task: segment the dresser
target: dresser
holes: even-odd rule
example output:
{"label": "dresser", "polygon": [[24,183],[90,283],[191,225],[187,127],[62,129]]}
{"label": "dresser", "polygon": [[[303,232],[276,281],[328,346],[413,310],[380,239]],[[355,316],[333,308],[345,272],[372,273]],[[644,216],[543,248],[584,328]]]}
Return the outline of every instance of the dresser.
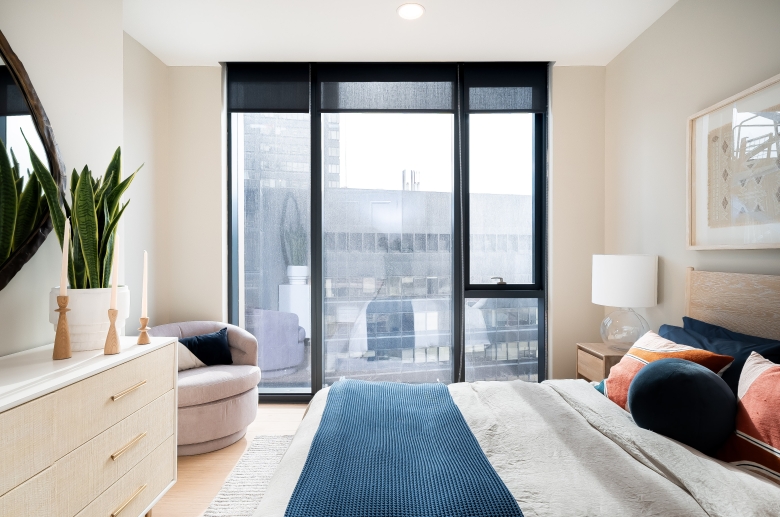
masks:
{"label": "dresser", "polygon": [[153,338],[150,345],[136,345],[134,337],[122,337],[122,352],[108,357],[101,351],[75,352],[71,359],[52,361],[52,344],[0,358],[0,516],[52,517],[137,517],[149,514],[153,506],[176,482],[177,351],[175,338]]}

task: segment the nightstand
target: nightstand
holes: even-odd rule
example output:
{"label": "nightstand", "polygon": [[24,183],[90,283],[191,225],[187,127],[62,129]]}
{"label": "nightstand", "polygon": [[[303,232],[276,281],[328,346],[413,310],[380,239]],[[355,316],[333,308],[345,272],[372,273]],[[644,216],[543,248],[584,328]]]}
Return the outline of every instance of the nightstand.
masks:
{"label": "nightstand", "polygon": [[577,343],[577,351],[576,378],[591,381],[599,382],[608,376],[611,367],[618,363],[628,350],[618,350],[604,343]]}

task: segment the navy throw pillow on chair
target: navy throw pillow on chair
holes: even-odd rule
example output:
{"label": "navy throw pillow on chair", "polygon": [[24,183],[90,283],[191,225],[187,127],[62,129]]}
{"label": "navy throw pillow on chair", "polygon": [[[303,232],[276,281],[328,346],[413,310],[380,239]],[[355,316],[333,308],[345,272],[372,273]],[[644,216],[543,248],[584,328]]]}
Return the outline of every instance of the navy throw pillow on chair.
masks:
{"label": "navy throw pillow on chair", "polygon": [[736,423],[737,399],[723,379],[705,367],[692,362],[680,359],[669,358],[652,362],[639,371],[629,387],[628,402],[631,414],[637,425],[676,440],[707,454],[714,454],[734,431]]}
{"label": "navy throw pillow on chair", "polygon": [[207,366],[218,365],[231,365],[233,362],[229,347],[227,335],[227,327],[216,332],[179,339],[179,342],[187,348],[194,355]]}

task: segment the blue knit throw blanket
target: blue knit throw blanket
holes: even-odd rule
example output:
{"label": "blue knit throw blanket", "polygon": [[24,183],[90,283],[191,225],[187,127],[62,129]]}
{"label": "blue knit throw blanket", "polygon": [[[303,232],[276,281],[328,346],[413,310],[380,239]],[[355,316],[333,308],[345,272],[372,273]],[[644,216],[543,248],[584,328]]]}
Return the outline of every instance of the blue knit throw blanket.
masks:
{"label": "blue knit throw blanket", "polygon": [[347,380],[335,383],[330,389],[321,423],[314,438],[305,464],[285,513],[285,517],[523,517],[522,512],[510,492],[490,464],[444,384],[415,385]]}

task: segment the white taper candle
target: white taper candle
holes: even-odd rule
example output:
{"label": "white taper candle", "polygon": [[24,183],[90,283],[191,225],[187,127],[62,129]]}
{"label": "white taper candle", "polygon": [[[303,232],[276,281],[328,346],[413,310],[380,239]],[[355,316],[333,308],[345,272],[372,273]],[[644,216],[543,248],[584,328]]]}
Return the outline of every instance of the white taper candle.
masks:
{"label": "white taper candle", "polygon": [[117,300],[118,278],[118,265],[119,245],[118,232],[114,237],[114,242],[112,262],[111,275],[112,284],[110,309],[115,310],[117,309]]}
{"label": "white taper candle", "polygon": [[66,219],[63,238],[61,270],[59,296],[67,296],[68,276],[69,251],[70,237],[70,219]]}
{"label": "white taper candle", "polygon": [[141,317],[145,318],[148,317],[147,310],[147,294],[148,272],[148,255],[145,249],[143,259],[143,265],[142,288],[142,296]]}

